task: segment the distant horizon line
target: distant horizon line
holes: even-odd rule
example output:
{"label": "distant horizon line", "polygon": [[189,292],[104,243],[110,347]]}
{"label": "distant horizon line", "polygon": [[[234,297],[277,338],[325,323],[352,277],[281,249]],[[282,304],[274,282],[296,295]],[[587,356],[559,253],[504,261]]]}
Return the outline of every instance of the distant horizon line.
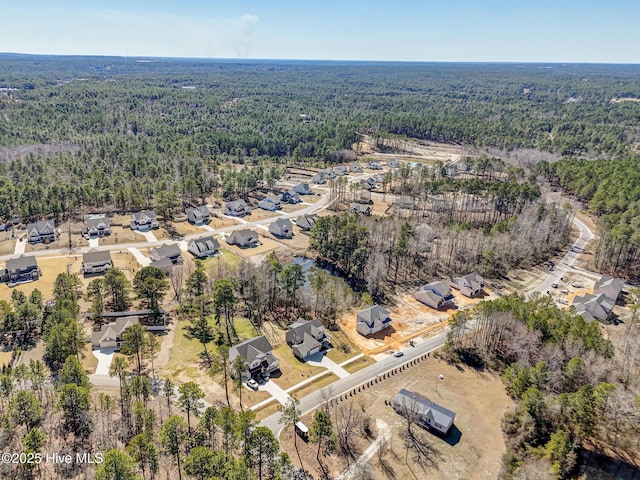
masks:
{"label": "distant horizon line", "polygon": [[638,66],[640,63],[592,61],[544,61],[522,60],[403,60],[359,59],[283,58],[254,58],[232,57],[184,57],[147,55],[81,54],[37,53],[5,52],[0,52],[0,56],[31,57],[62,57],[85,58],[107,58],[153,60],[206,61],[233,62],[237,63],[244,62],[266,63],[271,62],[346,63],[371,63],[382,64],[386,63],[397,64],[501,64],[505,65],[512,64],[572,66],[579,65],[609,65]]}

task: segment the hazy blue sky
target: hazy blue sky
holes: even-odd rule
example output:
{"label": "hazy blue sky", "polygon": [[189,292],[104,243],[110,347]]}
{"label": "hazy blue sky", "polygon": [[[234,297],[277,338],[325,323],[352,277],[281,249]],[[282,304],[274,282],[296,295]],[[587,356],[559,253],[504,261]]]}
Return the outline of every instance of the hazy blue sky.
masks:
{"label": "hazy blue sky", "polygon": [[640,0],[327,0],[189,0],[183,1],[171,0],[3,0],[0,10],[0,51],[26,53],[239,58],[326,59],[428,61],[498,61],[603,62],[640,63]]}

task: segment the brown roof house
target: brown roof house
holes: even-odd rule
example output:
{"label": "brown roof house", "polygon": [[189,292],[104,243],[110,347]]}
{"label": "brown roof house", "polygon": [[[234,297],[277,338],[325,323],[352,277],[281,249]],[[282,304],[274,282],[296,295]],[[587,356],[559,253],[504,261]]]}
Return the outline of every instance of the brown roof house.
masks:
{"label": "brown roof house", "polygon": [[331,341],[319,319],[308,321],[300,317],[297,321],[290,325],[286,335],[287,344],[292,348],[292,351],[297,358],[303,361],[312,355],[326,349],[331,348]]}
{"label": "brown roof house", "polygon": [[374,306],[364,309],[358,312],[356,318],[356,328],[359,333],[364,336],[374,334],[392,325],[392,321],[389,311],[378,305],[374,305]]}
{"label": "brown roof house", "polygon": [[272,353],[273,348],[265,336],[259,336],[244,341],[234,346],[229,349],[229,362],[232,364],[236,357],[241,356],[246,360],[249,370],[243,375],[247,378],[262,374],[271,374],[279,369],[279,361]]}

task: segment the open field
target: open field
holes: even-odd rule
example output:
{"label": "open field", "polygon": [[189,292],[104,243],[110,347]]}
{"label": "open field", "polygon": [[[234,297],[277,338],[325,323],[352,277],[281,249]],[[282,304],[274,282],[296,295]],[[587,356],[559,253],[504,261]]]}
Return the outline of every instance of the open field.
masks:
{"label": "open field", "polygon": [[[389,449],[384,458],[391,469],[389,476],[381,471],[376,454],[367,464],[372,468],[372,478],[439,479],[481,480],[497,477],[500,470],[501,458],[506,450],[500,426],[502,415],[515,405],[506,394],[500,378],[492,374],[446,364],[435,359],[429,359],[418,366],[409,369],[355,396],[351,401],[374,425],[378,419],[388,424],[392,432],[392,439],[388,444]],[[396,392],[402,388],[418,392],[457,413],[453,429],[445,439],[419,429],[431,446],[432,453],[422,467],[415,462],[412,452],[407,455],[403,438],[406,422],[384,401],[391,401]],[[320,472],[316,459],[316,446],[298,440],[298,447],[305,466],[313,474]],[[323,458],[334,478],[345,470],[348,462],[346,458],[334,454]],[[284,429],[280,437],[281,444],[295,465],[300,464],[293,445],[292,432]],[[356,447],[360,453],[373,441],[357,435]],[[313,411],[301,419],[309,427],[313,422]],[[344,408],[347,404],[346,400],[330,410],[332,416],[336,414],[336,408]],[[444,375],[444,381],[437,380],[440,374]]]}
{"label": "open field", "polygon": [[465,156],[470,156],[472,152],[459,145],[446,144],[423,140],[408,140],[396,138],[390,139],[380,139],[381,144],[385,151],[383,154],[376,148],[375,139],[367,135],[363,135],[360,143],[354,145],[354,150],[364,157],[361,161],[366,161],[368,157],[372,157],[376,160],[380,160],[386,158],[398,158],[427,161],[428,162],[458,162]]}

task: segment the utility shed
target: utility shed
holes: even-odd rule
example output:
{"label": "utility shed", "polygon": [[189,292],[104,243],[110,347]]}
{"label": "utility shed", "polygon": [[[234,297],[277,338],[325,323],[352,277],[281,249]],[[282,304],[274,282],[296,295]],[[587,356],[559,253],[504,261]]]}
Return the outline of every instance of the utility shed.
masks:
{"label": "utility shed", "polygon": [[396,412],[405,417],[409,415],[414,416],[416,422],[424,427],[437,432],[443,435],[447,434],[454,422],[456,414],[452,411],[445,408],[439,405],[418,393],[409,391],[405,389],[401,389],[394,398],[393,403],[393,407]]}

